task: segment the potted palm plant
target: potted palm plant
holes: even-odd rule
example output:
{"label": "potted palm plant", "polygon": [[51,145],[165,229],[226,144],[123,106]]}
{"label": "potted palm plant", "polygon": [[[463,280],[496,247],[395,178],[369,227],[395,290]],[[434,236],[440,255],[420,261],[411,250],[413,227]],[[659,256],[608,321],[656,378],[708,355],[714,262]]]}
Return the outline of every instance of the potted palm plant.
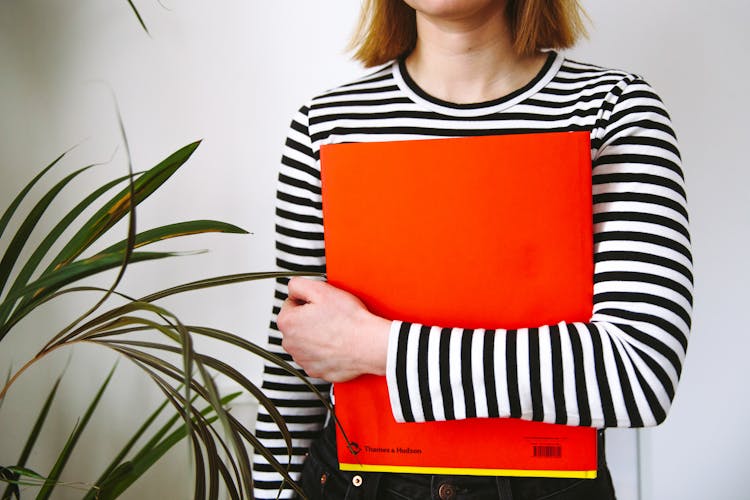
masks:
{"label": "potted palm plant", "polygon": [[[214,377],[227,377],[271,412],[291,448],[291,439],[283,421],[266,396],[235,366],[194,348],[194,337],[208,337],[272,362],[294,374],[300,375],[288,363],[238,335],[206,326],[184,324],[177,315],[159,304],[160,300],[173,295],[242,282],[281,276],[278,272],[258,272],[220,276],[174,286],[139,297],[128,296],[117,287],[125,273],[134,263],[174,258],[178,253],[149,250],[150,245],[163,240],[210,232],[242,234],[246,231],[229,223],[211,220],[180,221],[138,232],[136,206],[153,194],[182,167],[199,145],[196,141],[181,148],[144,172],[129,172],[77,197],[79,201],[61,216],[51,213],[50,206],[62,192],[73,189],[81,176],[94,166],[90,165],[74,170],[29,202],[51,171],[61,168],[67,154],[60,155],[37,175],[16,195],[0,218],[0,276],[0,347],[15,334],[20,321],[38,312],[43,305],[73,294],[93,294],[93,302],[67,324],[48,324],[33,335],[39,351],[18,368],[0,367],[7,376],[0,380],[0,405],[19,378],[28,376],[54,352],[84,343],[115,352],[124,360],[138,367],[163,395],[164,403],[149,414],[143,414],[143,424],[101,470],[98,480],[83,484],[83,499],[106,499],[118,497],[179,441],[187,440],[192,456],[193,497],[198,498],[218,498],[220,490],[231,498],[253,498],[249,455],[253,449],[262,454],[288,479],[287,464],[276,462],[270,452],[257,442],[247,424],[230,412],[231,401],[240,393],[220,394]],[[106,374],[98,391],[71,429],[50,470],[40,470],[29,460],[35,447],[46,446],[39,438],[58,392],[60,377],[39,398],[39,412],[33,422],[6,421],[0,406],[1,431],[28,434],[14,461],[0,464],[0,493],[2,500],[33,495],[40,499],[51,498],[60,486],[61,473],[72,456],[82,452],[79,442],[106,388],[117,372]],[[121,241],[99,248],[119,221],[127,221],[127,235]],[[86,279],[104,273],[113,277],[109,287],[88,285]],[[55,218],[50,230],[33,240],[43,218]],[[19,207],[32,205],[24,216]]]}

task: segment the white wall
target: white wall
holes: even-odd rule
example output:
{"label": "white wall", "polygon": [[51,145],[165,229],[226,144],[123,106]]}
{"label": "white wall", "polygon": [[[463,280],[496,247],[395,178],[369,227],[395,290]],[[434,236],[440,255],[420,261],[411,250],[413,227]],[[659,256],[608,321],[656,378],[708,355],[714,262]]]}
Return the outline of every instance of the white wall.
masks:
{"label": "white wall", "polygon": [[[66,164],[71,167],[108,159],[119,146],[112,161],[87,178],[90,185],[124,172],[125,160],[107,84],[118,97],[136,169],[149,167],[179,147],[198,138],[205,139],[192,160],[159,194],[145,203],[138,216],[141,228],[188,218],[216,218],[233,222],[255,233],[250,236],[212,236],[168,246],[180,249],[212,248],[210,254],[185,257],[167,264],[140,264],[122,286],[134,294],[214,274],[271,269],[275,168],[290,115],[309,96],[361,73],[342,51],[359,9],[353,0],[226,0],[169,2],[167,11],[154,0],[136,0],[152,35],[142,33],[125,0],[6,0],[0,3],[0,198],[2,207],[39,168],[67,148],[79,143]],[[741,314],[750,267],[741,252],[747,242],[747,205],[743,190],[750,177],[741,160],[748,103],[742,94],[748,74],[744,65],[750,45],[744,23],[750,8],[740,0],[718,2],[622,0],[618,2],[583,1],[593,21],[590,40],[572,52],[575,58],[639,72],[659,91],[671,112],[681,141],[692,212],[697,287],[693,336],[682,383],[670,417],[662,427],[641,431],[640,486],[642,499],[740,499],[744,449],[750,442],[750,432],[744,424],[750,405],[741,370],[750,341],[743,331]],[[270,283],[257,283],[171,301],[166,304],[186,320],[214,325],[262,342],[270,301]],[[120,365],[121,381],[102,407],[100,430],[108,439],[95,445],[90,456],[77,458],[68,477],[87,480],[86,467],[106,459],[107,447],[116,447],[137,419],[132,408],[156,400],[135,368]],[[8,427],[33,415],[42,399],[27,396],[39,392],[67,359],[64,354],[20,380],[0,412],[0,465],[14,461],[23,430]],[[76,396],[73,386],[93,391],[112,361],[99,351],[77,349],[67,377],[66,405],[61,406],[47,436],[50,450],[59,445],[88,396]],[[26,361],[51,317],[69,317],[79,303],[51,307],[45,317],[26,321],[0,353],[0,368]],[[610,452],[616,462],[622,498],[637,498],[633,431],[618,431],[610,441]],[[154,498],[162,491],[186,491],[179,467],[185,450],[176,453],[173,465],[131,494],[133,498]],[[258,379],[258,363],[227,350],[223,354]]]}

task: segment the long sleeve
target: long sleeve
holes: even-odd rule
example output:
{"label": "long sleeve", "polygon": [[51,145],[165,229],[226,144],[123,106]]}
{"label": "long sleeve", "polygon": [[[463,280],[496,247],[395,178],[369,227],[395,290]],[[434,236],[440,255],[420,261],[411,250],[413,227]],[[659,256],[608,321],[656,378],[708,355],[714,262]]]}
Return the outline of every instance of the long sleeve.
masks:
{"label": "long sleeve", "polygon": [[474,417],[511,417],[573,425],[601,427],[639,427],[662,423],[674,397],[687,347],[692,306],[692,265],[684,183],[675,136],[662,102],[645,82],[632,76],[611,87],[599,107],[592,130],[594,265],[594,309],[590,322],[557,324],[517,330],[463,330],[393,321],[387,361],[387,378],[392,410],[397,421],[447,420]]}
{"label": "long sleeve", "polygon": [[[317,272],[325,272],[320,191],[320,179],[308,132],[308,108],[303,106],[294,117],[285,146],[278,178],[276,208],[276,254],[278,270]],[[263,374],[262,389],[283,416],[292,436],[293,453],[289,470],[293,478],[298,479],[309,443],[320,433],[326,416],[325,407],[301,381],[272,364],[266,363]],[[256,436],[283,466],[289,462],[287,446],[278,427],[264,407],[260,405],[256,426]],[[277,498],[283,480],[263,457],[256,453],[254,457],[253,472],[256,498]],[[281,336],[276,325],[276,317],[287,294],[286,279],[278,279],[275,286],[273,309],[268,339],[269,349],[299,368],[281,346]],[[322,393],[327,395],[331,385],[322,380],[310,379]],[[278,498],[293,498],[293,491],[287,486]]]}
{"label": "long sleeve", "polygon": [[[556,324],[527,329],[490,331],[454,329],[392,321],[387,363],[387,380],[393,414],[401,421],[430,421],[485,416],[514,417],[583,426],[645,426],[663,421],[675,393],[687,347],[692,305],[692,267],[685,192],[675,137],[664,106],[648,85],[632,74],[568,60],[551,52],[544,68],[527,86],[512,95],[476,106],[455,106],[431,98],[414,84],[400,61],[316,97],[294,117],[284,151],[277,190],[277,256],[279,269],[325,272],[319,161],[320,146],[326,144],[585,130],[591,134],[594,228],[594,308],[589,322]],[[317,436],[326,418],[324,406],[295,378],[270,365],[265,367],[262,388],[280,410],[294,438],[291,476],[298,479],[309,443]],[[287,449],[275,423],[261,407],[255,433],[283,465],[287,462]],[[257,498],[276,498],[283,483],[265,460],[255,454],[254,471]],[[285,279],[277,282],[269,338],[270,349],[287,359],[274,319],[287,293]],[[286,486],[278,498],[291,498],[294,492]],[[323,393],[328,393],[329,384],[313,379]]]}

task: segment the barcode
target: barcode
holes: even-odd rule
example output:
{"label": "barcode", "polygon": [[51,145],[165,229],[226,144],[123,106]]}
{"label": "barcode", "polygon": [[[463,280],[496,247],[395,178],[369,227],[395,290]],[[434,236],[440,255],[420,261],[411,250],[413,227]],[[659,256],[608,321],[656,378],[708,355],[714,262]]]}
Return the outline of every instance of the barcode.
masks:
{"label": "barcode", "polygon": [[533,445],[533,457],[556,458],[560,458],[562,455],[562,446],[551,446],[547,445],[543,446],[538,445]]}

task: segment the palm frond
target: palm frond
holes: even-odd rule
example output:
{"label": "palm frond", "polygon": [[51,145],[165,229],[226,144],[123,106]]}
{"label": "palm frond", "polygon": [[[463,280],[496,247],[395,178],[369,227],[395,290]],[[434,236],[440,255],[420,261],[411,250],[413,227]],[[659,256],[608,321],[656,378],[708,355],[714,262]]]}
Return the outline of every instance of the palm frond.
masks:
{"label": "palm frond", "polygon": [[[192,235],[210,233],[223,233],[248,234],[247,231],[234,225],[223,222],[210,220],[196,220],[171,224],[144,231],[136,235],[134,248],[137,248],[168,239]],[[127,244],[127,240],[123,240],[104,249],[100,253],[104,254],[115,253],[123,250]]]}
{"label": "palm frond", "polygon": [[[123,176],[104,184],[87,196],[65,215],[50,231],[27,260],[21,271],[17,275],[13,284],[8,293],[8,297],[17,296],[16,292],[28,284],[32,276],[52,247],[84,210],[88,208],[105,193],[117,185],[129,178],[129,176]],[[0,305],[0,325],[4,324],[12,312],[16,301],[5,298]]]}
{"label": "palm frond", "polygon": [[37,497],[37,500],[47,500],[51,495],[58,481],[60,476],[72,453],[78,440],[85,429],[112,377],[116,368],[115,364],[100,387],[94,398],[81,419],[71,433],[65,445],[61,451],[57,459]]}
{"label": "palm frond", "polygon": [[190,157],[201,142],[196,141],[178,150],[140,176],[133,182],[132,195],[130,186],[126,188],[113,197],[92,216],[70,240],[53,260],[43,274],[47,274],[78,257],[106,232],[130,212],[131,205],[136,206],[149,197],[171,177]]}
{"label": "palm frond", "polygon": [[93,165],[89,165],[70,174],[60,181],[52,188],[39,200],[26,217],[20,226],[6,249],[0,262],[0,293],[3,291],[14,266],[27,242],[29,237],[52,202],[70,182]]}
{"label": "palm frond", "polygon": [[[180,418],[180,414],[176,414],[163,424],[146,444],[130,459],[125,461],[125,457],[132,447],[132,439],[83,499],[85,500],[104,500],[117,497],[133,484],[155,463],[177,444],[187,436],[187,428],[183,425],[173,428]],[[169,401],[165,399],[164,403],[149,418],[139,430],[139,437],[152,424],[155,416],[165,408]],[[213,406],[207,406],[199,413],[207,418],[205,422],[209,425],[214,423],[218,417],[209,415],[214,411]],[[236,392],[226,396],[219,401],[220,405],[225,406],[241,394]]]}
{"label": "palm frond", "polygon": [[9,223],[18,207],[36,183],[51,169],[71,150],[69,149],[61,154],[49,164],[28,183],[14,199],[0,218],[0,236],[2,236]]}
{"label": "palm frond", "polygon": [[[56,380],[51,389],[39,414],[29,435],[19,458],[14,468],[17,469],[24,469],[35,444],[48,415],[49,410],[56,395],[62,376],[59,376]],[[10,499],[13,495],[20,498],[20,492],[16,483],[20,478],[21,472],[11,472],[11,475],[4,479],[9,482],[2,496],[2,500]]]}
{"label": "palm frond", "polygon": [[132,0],[127,0],[133,12],[137,18],[140,25],[144,31],[148,34],[150,34],[148,29],[141,15],[138,10],[133,3]]}
{"label": "palm frond", "polygon": [[[53,186],[24,218],[0,260],[0,293],[10,284],[0,304],[0,342],[21,320],[41,305],[68,293],[99,292],[94,305],[52,336],[36,356],[8,379],[0,394],[0,402],[19,374],[57,349],[85,342],[111,349],[140,368],[164,395],[164,403],[146,418],[104,470],[93,487],[87,486],[86,500],[118,497],[179,442],[187,441],[192,459],[195,498],[218,498],[221,490],[232,499],[253,497],[249,450],[253,449],[269,462],[298,493],[304,496],[289,474],[289,463],[281,464],[227,408],[236,395],[222,396],[213,379],[217,376],[227,377],[266,408],[281,431],[291,463],[292,439],[284,420],[269,397],[237,369],[218,358],[194,351],[193,335],[211,338],[272,362],[296,376],[330,409],[328,398],[299,371],[279,357],[237,335],[206,327],[184,325],[177,316],[154,302],[181,293],[258,280],[299,276],[323,276],[317,273],[253,272],[214,277],[177,285],[136,299],[116,290],[129,264],[178,256],[183,253],[136,250],[167,239],[212,232],[247,234],[246,230],[221,221],[195,220],[164,225],[138,233],[136,229],[136,207],[164,184],[193,155],[199,141],[179,149],[147,171],[135,175],[128,156],[128,175],[106,182],[84,198],[55,223],[36,248],[26,248],[35,226],[61,191],[92,165],[80,168]],[[38,498],[49,499],[60,484],[60,477],[114,373],[113,367],[79,422],[74,426],[47,478],[25,467],[59,386],[59,378],[49,393],[16,466],[2,468],[2,476],[8,483],[2,500],[20,495],[19,484],[33,483],[41,487]],[[121,219],[128,216],[127,237],[91,255],[89,250]],[[30,190],[64,155],[60,156],[22,190],[0,220],[0,236]],[[81,280],[116,268],[119,272],[110,287],[82,286]],[[176,412],[165,423],[157,425],[157,419],[169,405]],[[124,304],[102,310],[110,298],[125,299]],[[104,199],[106,193],[127,180],[127,187]],[[158,333],[159,342],[141,339],[145,332]],[[79,218],[86,210],[99,208],[80,225]],[[145,437],[145,442],[133,456],[132,452]],[[127,141],[121,119],[120,124],[127,151]],[[23,252],[32,254],[22,263]],[[21,270],[12,276],[16,263]],[[69,230],[73,236],[62,240]]]}

